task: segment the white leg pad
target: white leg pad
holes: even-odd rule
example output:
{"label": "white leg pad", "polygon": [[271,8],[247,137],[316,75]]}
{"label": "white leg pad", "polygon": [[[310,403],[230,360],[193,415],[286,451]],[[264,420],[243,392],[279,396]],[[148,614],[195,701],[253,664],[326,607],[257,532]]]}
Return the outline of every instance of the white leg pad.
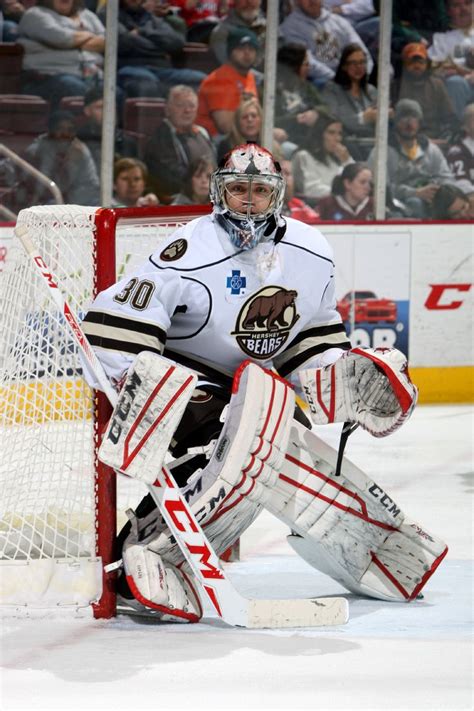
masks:
{"label": "white leg pad", "polygon": [[347,459],[343,461],[341,477],[334,477],[337,453],[304,427],[294,422],[290,437],[290,443],[276,486],[264,506],[290,527],[293,533],[288,540],[297,552],[314,567],[329,575],[353,592],[381,599],[407,601],[415,598],[446,554],[448,548],[442,541],[426,531],[406,516],[397,505],[383,490]]}
{"label": "white leg pad", "polygon": [[124,474],[151,484],[156,479],[156,472],[162,465],[171,439],[182,417],[197,382],[197,376],[190,371],[175,363],[150,352],[142,352],[137,357],[128,374],[104,436],[98,455],[101,461]]}
{"label": "white leg pad", "polygon": [[[253,363],[244,363],[235,375],[233,392],[225,422],[210,461],[204,469],[190,480],[183,493],[218,555],[232,544],[253,521],[259,513],[271,490],[278,480],[278,474],[285,457],[294,409],[294,393],[288,383]],[[167,529],[149,545],[167,560],[179,565],[183,558],[178,546]]]}
{"label": "white leg pad", "polygon": [[156,553],[139,543],[135,543],[125,547],[123,551],[123,563],[127,581],[135,600],[127,603],[138,609],[146,608],[155,611],[163,621],[186,622],[198,622],[202,615],[202,611],[199,598],[188,576],[176,567],[165,561]]}

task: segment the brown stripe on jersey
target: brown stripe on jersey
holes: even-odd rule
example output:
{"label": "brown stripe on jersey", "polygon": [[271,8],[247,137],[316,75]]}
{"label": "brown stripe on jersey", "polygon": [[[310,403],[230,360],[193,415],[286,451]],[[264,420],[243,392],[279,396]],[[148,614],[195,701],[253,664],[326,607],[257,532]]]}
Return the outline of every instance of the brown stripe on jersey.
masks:
{"label": "brown stripe on jersey", "polygon": [[346,334],[344,326],[342,322],[330,324],[322,326],[310,328],[299,333],[292,341],[289,347],[292,347],[300,342],[310,338],[317,338],[321,339],[323,337],[338,333]]}
{"label": "brown stripe on jersey", "polygon": [[163,354],[164,356],[173,360],[182,365],[191,369],[200,375],[227,388],[232,388],[233,377],[216,369],[212,365],[194,357],[190,357],[181,353],[166,348]]}
{"label": "brown stripe on jersey", "polygon": [[114,350],[132,353],[137,353],[146,350],[162,354],[166,340],[166,332],[161,327],[144,321],[122,316],[117,316],[106,312],[89,311],[82,322],[83,329],[92,345],[110,350]]}
{"label": "brown stripe on jersey", "polygon": [[343,324],[341,323],[308,329],[299,334],[285,351],[274,359],[276,368],[281,375],[285,376],[297,369],[312,358],[330,348],[340,348],[347,351],[351,348],[351,344],[346,334]]}
{"label": "brown stripe on jersey", "polygon": [[89,335],[88,340],[92,346],[99,347],[106,350],[110,350],[136,354],[138,354],[144,351],[151,351],[161,356],[162,350],[148,346],[144,347],[144,345],[140,343],[134,343],[127,341],[122,341]]}

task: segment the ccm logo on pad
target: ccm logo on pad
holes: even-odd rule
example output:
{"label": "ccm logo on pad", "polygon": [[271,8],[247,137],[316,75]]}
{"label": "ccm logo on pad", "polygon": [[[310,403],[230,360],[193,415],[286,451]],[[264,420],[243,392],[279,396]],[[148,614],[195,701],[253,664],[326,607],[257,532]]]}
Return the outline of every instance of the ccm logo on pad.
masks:
{"label": "ccm logo on pad", "polygon": [[[454,310],[460,308],[463,303],[463,299],[459,299],[459,292],[469,292],[473,284],[467,283],[465,284],[429,284],[431,290],[424,304],[428,310]],[[451,292],[458,292],[457,295]]]}

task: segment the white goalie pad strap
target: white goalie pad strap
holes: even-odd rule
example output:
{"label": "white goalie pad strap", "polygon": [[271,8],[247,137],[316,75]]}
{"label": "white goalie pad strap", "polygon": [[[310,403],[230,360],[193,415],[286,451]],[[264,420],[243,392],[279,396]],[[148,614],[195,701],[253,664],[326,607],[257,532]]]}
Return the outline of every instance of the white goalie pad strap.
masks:
{"label": "white goalie pad strap", "polygon": [[337,453],[315,435],[294,421],[287,454],[276,487],[264,506],[295,532],[288,540],[297,552],[310,564],[334,578],[352,592],[386,600],[407,601],[415,598],[446,554],[447,548],[443,542],[406,517],[400,508],[385,491],[348,460],[344,457],[340,477],[334,477]]}
{"label": "white goalie pad strap", "polygon": [[309,407],[311,419],[316,424],[324,424],[349,421],[357,423],[376,437],[386,436],[402,425],[414,409],[417,399],[417,390],[409,377],[406,357],[396,349],[377,348],[373,349],[354,348],[346,353],[333,364],[322,368],[301,370],[299,375],[304,394]]}
{"label": "white goalie pad strap", "polygon": [[160,468],[164,460],[171,439],[182,417],[197,382],[197,376],[188,370],[173,362],[151,352],[141,352],[130,369],[106,430],[98,455],[100,460],[111,467],[129,476],[152,484],[156,477],[156,470]]}
{"label": "white goalie pad strap", "polygon": [[143,544],[135,543],[125,546],[122,555],[124,569],[128,585],[134,597],[131,605],[141,610],[142,606],[157,613],[162,620],[167,621],[190,622],[198,622],[202,616],[202,610],[199,598],[190,579],[185,573],[169,563],[164,561],[157,553],[150,550]]}
{"label": "white goalie pad strap", "polygon": [[[183,493],[215,550],[219,554],[229,547],[253,521],[260,511],[269,491],[268,487],[275,485],[287,448],[295,401],[294,392],[287,382],[253,363],[245,362],[238,370],[234,378],[233,392],[224,425],[210,461],[203,470],[191,478]],[[167,530],[161,534],[151,546],[162,556],[176,564],[182,561],[182,554]]]}

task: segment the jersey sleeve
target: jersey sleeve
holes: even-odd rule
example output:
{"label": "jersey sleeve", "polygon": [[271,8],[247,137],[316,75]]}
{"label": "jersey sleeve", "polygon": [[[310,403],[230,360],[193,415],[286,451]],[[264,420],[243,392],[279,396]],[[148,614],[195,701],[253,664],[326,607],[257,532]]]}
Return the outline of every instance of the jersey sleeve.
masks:
{"label": "jersey sleeve", "polygon": [[[113,384],[119,383],[138,353],[145,350],[159,354],[163,352],[172,316],[179,302],[181,291],[181,280],[178,274],[171,271],[161,271],[146,264],[98,295],[83,319],[82,326],[89,341],[93,347],[109,378]],[[86,371],[86,379],[93,388],[99,386]]]}

